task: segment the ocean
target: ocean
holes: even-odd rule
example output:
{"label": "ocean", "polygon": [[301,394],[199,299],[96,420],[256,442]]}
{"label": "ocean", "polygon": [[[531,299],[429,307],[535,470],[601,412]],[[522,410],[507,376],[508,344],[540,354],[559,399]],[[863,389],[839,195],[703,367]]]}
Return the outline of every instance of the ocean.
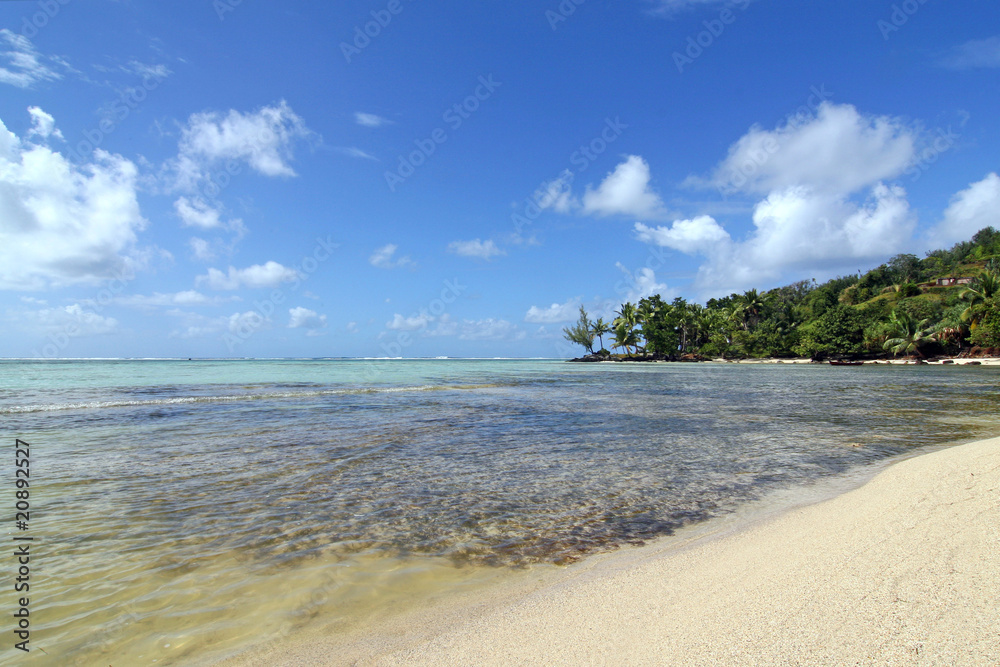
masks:
{"label": "ocean", "polygon": [[[0,436],[7,452],[7,539],[31,536],[30,654],[3,647],[0,664],[210,664],[251,646],[316,631],[345,632],[435,596],[495,583],[507,573],[558,568],[589,556],[668,536],[683,527],[724,517],[762,499],[852,474],[906,453],[997,435],[1000,370],[988,367],[689,364],[575,364],[546,360],[283,360],[0,360]],[[30,519],[25,530],[15,525],[15,437],[30,443]],[[9,614],[4,634],[12,646],[14,622]]]}

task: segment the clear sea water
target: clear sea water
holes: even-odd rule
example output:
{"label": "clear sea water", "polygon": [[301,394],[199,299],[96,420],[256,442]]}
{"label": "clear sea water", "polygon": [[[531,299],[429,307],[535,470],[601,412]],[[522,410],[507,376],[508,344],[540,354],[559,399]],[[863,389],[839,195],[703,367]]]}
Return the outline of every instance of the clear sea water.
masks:
{"label": "clear sea water", "polygon": [[[555,567],[597,553],[666,536],[685,525],[719,517],[779,490],[799,488],[922,448],[1000,434],[1000,369],[984,367],[685,364],[569,364],[557,361],[477,360],[142,360],[38,361],[0,360],[0,437],[8,455],[6,515],[9,541],[14,533],[13,457],[15,436],[31,443],[32,649],[27,657],[5,645],[0,664],[208,664],[256,643],[286,637],[323,623],[325,628],[357,628],[388,608],[402,608],[418,599],[476,585],[505,571]],[[2,634],[13,644],[10,615]]]}

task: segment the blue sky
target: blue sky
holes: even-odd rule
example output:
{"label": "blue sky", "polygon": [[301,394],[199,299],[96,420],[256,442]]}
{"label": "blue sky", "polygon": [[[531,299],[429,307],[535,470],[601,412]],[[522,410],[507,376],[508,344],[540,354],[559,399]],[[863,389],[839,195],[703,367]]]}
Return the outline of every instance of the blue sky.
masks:
{"label": "blue sky", "polygon": [[44,0],[0,3],[0,355],[25,357],[564,356],[574,351],[560,337],[582,303],[595,315],[609,315],[622,302],[654,293],[696,299],[867,270],[895,254],[949,246],[1000,220],[1000,4],[978,0],[845,1],[575,0],[529,3],[379,1],[304,2]]}

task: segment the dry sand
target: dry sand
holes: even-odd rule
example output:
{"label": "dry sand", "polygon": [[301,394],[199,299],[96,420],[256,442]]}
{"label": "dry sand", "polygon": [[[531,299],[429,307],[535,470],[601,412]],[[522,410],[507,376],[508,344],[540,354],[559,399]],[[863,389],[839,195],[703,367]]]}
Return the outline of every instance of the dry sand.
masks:
{"label": "dry sand", "polygon": [[594,565],[570,568],[560,578],[493,609],[477,609],[464,618],[428,616],[421,638],[412,634],[409,645],[397,641],[340,651],[322,641],[257,656],[244,664],[515,665],[1000,665],[1000,442],[999,438],[937,451],[894,464],[861,487],[827,501],[763,520],[735,532],[666,549],[651,547],[621,552]]}

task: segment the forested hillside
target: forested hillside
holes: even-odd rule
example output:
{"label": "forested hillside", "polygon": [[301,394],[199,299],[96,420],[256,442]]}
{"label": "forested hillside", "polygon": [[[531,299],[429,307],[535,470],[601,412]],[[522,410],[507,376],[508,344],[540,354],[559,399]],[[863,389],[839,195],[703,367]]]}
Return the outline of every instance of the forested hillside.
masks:
{"label": "forested hillside", "polygon": [[621,305],[613,322],[592,321],[582,307],[580,321],[564,330],[567,339],[584,347],[589,354],[612,355],[600,346],[604,342],[622,355],[675,359],[687,355],[732,358],[850,357],[955,355],[967,350],[1000,348],[1000,232],[989,226],[967,241],[948,249],[931,252],[923,259],[904,253],[862,275],[841,276],[821,284],[806,280],[760,293],[755,289],[698,304],[678,298],[669,303],[656,296]]}

